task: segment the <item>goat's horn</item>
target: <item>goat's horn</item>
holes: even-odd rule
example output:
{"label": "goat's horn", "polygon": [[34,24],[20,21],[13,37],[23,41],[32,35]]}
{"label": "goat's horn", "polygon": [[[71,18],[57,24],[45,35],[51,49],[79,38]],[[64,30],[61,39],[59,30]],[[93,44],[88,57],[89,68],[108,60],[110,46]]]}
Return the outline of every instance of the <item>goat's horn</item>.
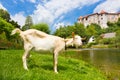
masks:
{"label": "goat's horn", "polygon": [[72,33],[72,38],[74,38],[75,37],[75,33],[73,31]]}

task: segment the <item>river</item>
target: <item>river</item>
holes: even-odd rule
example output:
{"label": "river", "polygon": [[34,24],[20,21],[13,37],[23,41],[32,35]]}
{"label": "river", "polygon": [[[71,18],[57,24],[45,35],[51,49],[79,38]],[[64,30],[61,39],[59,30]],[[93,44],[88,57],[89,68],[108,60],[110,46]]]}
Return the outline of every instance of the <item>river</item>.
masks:
{"label": "river", "polygon": [[76,50],[76,54],[73,55],[74,58],[81,59],[93,65],[97,68],[101,70],[108,78],[108,79],[112,80],[110,79],[115,80],[120,80],[120,49],[79,49],[81,50]]}

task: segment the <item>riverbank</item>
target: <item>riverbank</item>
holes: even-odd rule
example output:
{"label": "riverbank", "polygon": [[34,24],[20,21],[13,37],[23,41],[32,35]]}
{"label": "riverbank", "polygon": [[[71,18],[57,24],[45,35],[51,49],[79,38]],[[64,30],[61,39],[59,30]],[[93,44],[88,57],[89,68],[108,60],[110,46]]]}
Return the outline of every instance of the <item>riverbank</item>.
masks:
{"label": "riverbank", "polygon": [[93,65],[97,68],[101,70],[106,76],[108,79],[109,80],[119,80],[120,78],[120,62],[119,64],[120,60],[120,49],[114,48],[85,48],[83,49],[76,49],[78,50],[72,49],[73,50],[67,49],[69,50],[65,51],[65,55],[64,53],[63,56],[73,58],[80,60],[82,60],[88,62],[88,63]]}
{"label": "riverbank", "polygon": [[[53,71],[53,60],[52,55],[44,54],[37,54],[33,52],[31,53],[32,55],[33,56],[28,59],[28,63],[29,71],[26,71],[23,69],[21,57],[24,51],[22,50],[0,50],[0,80],[32,80],[106,80],[106,77],[98,70],[91,65],[81,60],[77,60],[72,58],[63,57],[59,56],[58,62],[59,61],[58,65],[58,69],[59,73],[57,74],[56,75]],[[72,54],[71,52],[70,54]]]}

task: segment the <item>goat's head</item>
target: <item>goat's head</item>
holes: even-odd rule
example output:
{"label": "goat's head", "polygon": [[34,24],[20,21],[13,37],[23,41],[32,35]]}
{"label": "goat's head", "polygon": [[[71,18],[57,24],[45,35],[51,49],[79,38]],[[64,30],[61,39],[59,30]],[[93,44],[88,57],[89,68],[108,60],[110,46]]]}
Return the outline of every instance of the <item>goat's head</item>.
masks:
{"label": "goat's head", "polygon": [[76,35],[75,35],[73,39],[73,44],[77,47],[82,45],[82,38],[80,36]]}

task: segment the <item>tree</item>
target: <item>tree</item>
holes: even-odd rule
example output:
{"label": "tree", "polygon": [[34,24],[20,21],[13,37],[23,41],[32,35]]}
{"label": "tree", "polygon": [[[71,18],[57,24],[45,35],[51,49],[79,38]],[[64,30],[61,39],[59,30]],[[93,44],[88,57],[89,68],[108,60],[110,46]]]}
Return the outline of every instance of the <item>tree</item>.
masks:
{"label": "tree", "polygon": [[118,27],[120,27],[120,18],[119,18],[116,24],[117,24]]}
{"label": "tree", "polygon": [[86,30],[87,32],[87,34],[89,37],[94,36],[98,33],[97,32],[95,29],[95,26],[91,25],[89,26],[88,26]]}
{"label": "tree", "polygon": [[115,32],[117,29],[117,24],[116,23],[108,22],[107,23],[107,24],[109,27],[105,29],[106,33]]}
{"label": "tree", "polygon": [[8,22],[10,23],[16,28],[20,28],[20,24],[19,26],[18,23],[12,20]]}
{"label": "tree", "polygon": [[10,15],[6,10],[0,9],[0,17],[7,21],[8,23],[10,20]]}
{"label": "tree", "polygon": [[66,29],[67,31],[66,27],[59,27],[61,28],[57,29],[55,33],[54,34],[54,35],[65,38],[67,37],[67,36],[66,32],[67,34]]}
{"label": "tree", "polygon": [[9,41],[10,39],[10,34],[13,29],[14,28],[12,24],[8,23],[7,21],[2,19],[1,17],[0,19],[0,33],[1,35],[4,31],[6,36],[6,37]]}
{"label": "tree", "polygon": [[75,24],[70,26],[70,25],[62,27],[59,28],[59,30],[58,28],[54,34],[61,37],[66,38],[67,37],[71,37],[72,36],[72,32],[74,32],[74,33],[83,37],[87,36],[86,35],[86,31],[84,25],[79,23],[75,23]]}
{"label": "tree", "polygon": [[15,27],[20,28],[20,24],[19,26],[18,23],[10,19],[10,15],[6,10],[0,9],[0,17],[10,23]]}
{"label": "tree", "polygon": [[84,25],[80,23],[76,23],[74,24],[75,28],[75,32],[74,30],[75,34],[81,35],[79,36],[85,37],[86,35],[86,30]]}
{"label": "tree", "polygon": [[[91,35],[97,36],[101,35],[103,32],[102,28],[97,24],[93,24],[93,23],[89,25],[88,25],[86,29],[87,31],[87,35],[93,36]],[[91,32],[92,29],[93,32]]]}
{"label": "tree", "polygon": [[49,26],[45,23],[41,23],[39,24],[38,24],[31,26],[31,28],[39,30],[49,34],[50,32]]}
{"label": "tree", "polygon": [[25,25],[21,28],[24,30],[30,29],[30,28],[33,24],[32,17],[31,16],[27,16],[26,18]]}

